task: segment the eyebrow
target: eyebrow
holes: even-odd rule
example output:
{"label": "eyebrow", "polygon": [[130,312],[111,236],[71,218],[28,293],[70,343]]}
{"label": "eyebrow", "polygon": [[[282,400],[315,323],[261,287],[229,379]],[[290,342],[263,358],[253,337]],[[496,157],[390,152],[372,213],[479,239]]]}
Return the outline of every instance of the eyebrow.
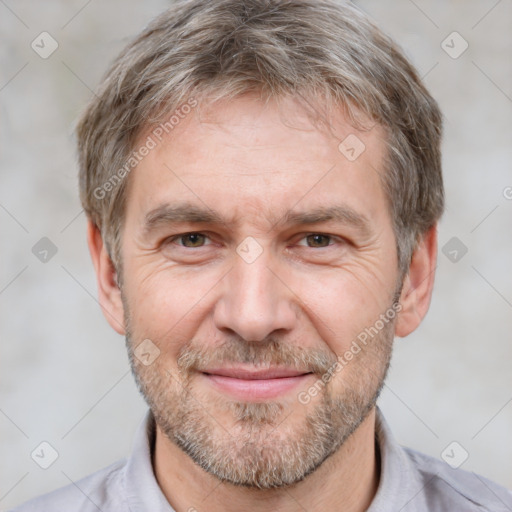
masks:
{"label": "eyebrow", "polygon": [[295,225],[299,225],[314,224],[332,221],[345,225],[353,226],[367,237],[372,231],[369,219],[363,214],[356,211],[350,207],[343,205],[335,205],[335,206],[315,208],[309,211],[298,212],[292,211],[288,211],[279,223]]}
{"label": "eyebrow", "polygon": [[225,224],[225,220],[216,212],[210,209],[200,207],[187,203],[174,205],[164,204],[152,210],[145,215],[142,228],[145,235],[158,228],[164,225],[183,223]]}
{"label": "eyebrow", "polygon": [[[180,203],[175,205],[167,204],[161,205],[150,211],[145,215],[142,228],[144,235],[148,235],[153,231],[162,226],[184,223],[196,224],[225,225],[235,224],[217,212],[205,207],[201,207],[188,203]],[[319,207],[305,211],[290,210],[272,224],[272,229],[277,226],[317,224],[332,221],[355,228],[364,236],[368,236],[372,233],[371,224],[368,218],[363,214],[346,205],[335,205],[327,207]]]}

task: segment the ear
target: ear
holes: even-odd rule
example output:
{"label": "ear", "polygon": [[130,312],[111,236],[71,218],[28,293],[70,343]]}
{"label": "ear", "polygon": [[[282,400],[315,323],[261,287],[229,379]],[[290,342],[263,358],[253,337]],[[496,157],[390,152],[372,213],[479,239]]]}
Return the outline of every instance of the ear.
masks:
{"label": "ear", "polygon": [[117,283],[117,277],[115,268],[103,242],[100,230],[91,220],[88,220],[87,231],[87,241],[95,270],[97,279],[99,302],[104,315],[111,327],[121,335],[125,335],[124,316],[124,311],[120,289]]}
{"label": "ear", "polygon": [[435,274],[437,254],[437,224],[422,236],[413,254],[408,273],[405,278],[400,298],[400,303],[402,307],[397,319],[395,326],[395,334],[400,337],[404,337],[410,334],[418,327],[428,311],[432,294]]}

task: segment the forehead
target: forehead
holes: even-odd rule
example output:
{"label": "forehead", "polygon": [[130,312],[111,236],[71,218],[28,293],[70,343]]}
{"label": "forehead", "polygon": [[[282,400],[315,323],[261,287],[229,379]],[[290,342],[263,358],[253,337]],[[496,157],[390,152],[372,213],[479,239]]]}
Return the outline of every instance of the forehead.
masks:
{"label": "forehead", "polygon": [[223,211],[235,218],[251,217],[267,218],[267,224],[298,207],[303,213],[309,207],[318,209],[342,201],[355,209],[364,209],[370,216],[381,215],[387,208],[381,181],[386,144],[384,129],[377,124],[364,131],[355,128],[345,119],[341,110],[330,116],[332,121],[328,127],[315,123],[294,99],[264,103],[256,97],[247,96],[192,110],[174,116],[172,124],[146,130],[136,144],[136,148],[150,139],[153,147],[131,173],[127,195],[127,216],[134,214],[142,216],[160,206],[178,201],[192,203],[217,211]]}

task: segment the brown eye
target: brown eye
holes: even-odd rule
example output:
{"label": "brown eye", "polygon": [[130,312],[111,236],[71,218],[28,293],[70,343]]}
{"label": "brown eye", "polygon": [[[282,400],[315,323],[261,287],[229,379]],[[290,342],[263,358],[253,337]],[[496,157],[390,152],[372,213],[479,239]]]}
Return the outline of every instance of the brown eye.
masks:
{"label": "brown eye", "polygon": [[327,235],[321,234],[312,234],[305,237],[305,238],[309,247],[319,248],[326,247],[330,245],[331,237]]}

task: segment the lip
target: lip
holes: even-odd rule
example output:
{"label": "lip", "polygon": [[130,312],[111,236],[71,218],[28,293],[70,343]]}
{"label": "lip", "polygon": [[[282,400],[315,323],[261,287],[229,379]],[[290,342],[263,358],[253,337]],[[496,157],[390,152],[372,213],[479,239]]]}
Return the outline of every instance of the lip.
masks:
{"label": "lip", "polygon": [[281,368],[277,367],[261,369],[256,368],[236,367],[232,367],[230,368],[216,368],[203,371],[204,374],[214,375],[247,380],[262,380],[294,377],[311,372],[302,371],[294,369]]}
{"label": "lip", "polygon": [[223,393],[228,394],[240,400],[262,400],[276,397],[284,394],[294,389],[310,377],[312,373],[294,369],[280,368],[272,368],[262,369],[239,367],[232,367],[230,368],[219,368],[204,370],[202,374],[214,388]]}

